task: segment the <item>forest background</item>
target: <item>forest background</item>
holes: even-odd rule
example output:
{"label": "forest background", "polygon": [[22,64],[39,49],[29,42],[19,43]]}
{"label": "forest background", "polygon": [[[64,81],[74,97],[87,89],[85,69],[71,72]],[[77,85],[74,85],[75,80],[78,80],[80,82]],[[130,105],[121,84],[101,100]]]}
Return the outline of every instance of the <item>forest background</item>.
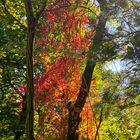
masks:
{"label": "forest background", "polygon": [[[91,140],[140,140],[140,77],[140,0],[31,0],[11,0],[0,0],[0,121],[0,139],[5,140],[21,140],[25,139],[30,140],[82,140],[86,139]],[[118,64],[121,68],[114,70],[113,65]]]}

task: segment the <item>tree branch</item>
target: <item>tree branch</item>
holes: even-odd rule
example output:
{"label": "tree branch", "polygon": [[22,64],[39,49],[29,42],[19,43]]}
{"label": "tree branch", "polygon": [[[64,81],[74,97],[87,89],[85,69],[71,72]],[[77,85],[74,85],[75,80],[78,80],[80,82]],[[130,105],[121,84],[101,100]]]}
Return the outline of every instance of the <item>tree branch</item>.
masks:
{"label": "tree branch", "polygon": [[94,139],[95,140],[97,140],[97,138],[98,136],[98,139],[99,140],[99,130],[102,122],[103,109],[102,107],[100,114],[100,117],[99,122],[97,126],[96,133]]}
{"label": "tree branch", "polygon": [[36,25],[38,21],[45,8],[48,1],[49,0],[44,0],[40,9],[36,14],[35,19],[35,23]]}
{"label": "tree branch", "polygon": [[26,12],[28,24],[28,28],[30,26],[34,26],[34,20],[35,22],[33,12],[31,1],[32,0],[24,0],[24,1]]}
{"label": "tree branch", "polygon": [[1,2],[7,15],[8,15],[14,20],[18,22],[16,23],[19,23],[22,28],[25,29],[26,29],[26,26],[23,24],[16,18],[10,13],[6,6],[6,4],[5,0],[1,0]]}

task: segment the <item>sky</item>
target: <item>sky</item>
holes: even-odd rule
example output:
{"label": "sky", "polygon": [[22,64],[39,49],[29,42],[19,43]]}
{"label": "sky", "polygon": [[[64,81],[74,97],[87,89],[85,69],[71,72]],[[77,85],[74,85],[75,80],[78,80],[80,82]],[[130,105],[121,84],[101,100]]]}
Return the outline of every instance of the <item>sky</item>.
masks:
{"label": "sky", "polygon": [[107,63],[105,66],[106,69],[108,70],[112,70],[114,72],[120,72],[126,68],[125,64],[126,63],[122,61],[118,59],[119,60],[115,60],[108,62]]}

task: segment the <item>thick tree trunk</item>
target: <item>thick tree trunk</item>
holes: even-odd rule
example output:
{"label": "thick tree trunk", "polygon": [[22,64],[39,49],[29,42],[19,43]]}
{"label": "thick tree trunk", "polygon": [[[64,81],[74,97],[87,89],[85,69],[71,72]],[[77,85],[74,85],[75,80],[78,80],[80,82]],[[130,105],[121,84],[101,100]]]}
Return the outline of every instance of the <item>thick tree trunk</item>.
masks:
{"label": "thick tree trunk", "polygon": [[95,51],[101,47],[103,39],[104,34],[104,30],[107,18],[106,17],[105,13],[107,9],[107,4],[106,0],[98,0],[98,1],[100,5],[100,11],[99,22],[96,29],[96,33],[93,39],[93,47],[89,49],[89,54],[87,62],[86,67],[82,76],[82,81],[80,89],[79,94],[74,105],[73,106],[69,106],[69,114],[68,127],[67,140],[78,140],[79,135],[78,134],[78,129],[80,121],[81,121],[80,114],[81,113],[86,101],[87,96],[88,98],[88,93],[89,91],[92,78],[92,73],[93,75],[94,68],[96,64],[94,56]]}
{"label": "thick tree trunk", "polygon": [[73,107],[71,108],[69,108],[69,117],[68,126],[69,124],[68,129],[68,134],[67,139],[70,140],[78,140],[78,127],[81,120],[80,115],[81,112],[86,101],[86,99],[88,95],[89,90],[91,82],[92,75],[94,67],[95,67],[95,63],[91,61],[93,60],[92,59],[87,62],[87,65],[83,74],[82,78],[82,82],[80,90],[79,95]]}

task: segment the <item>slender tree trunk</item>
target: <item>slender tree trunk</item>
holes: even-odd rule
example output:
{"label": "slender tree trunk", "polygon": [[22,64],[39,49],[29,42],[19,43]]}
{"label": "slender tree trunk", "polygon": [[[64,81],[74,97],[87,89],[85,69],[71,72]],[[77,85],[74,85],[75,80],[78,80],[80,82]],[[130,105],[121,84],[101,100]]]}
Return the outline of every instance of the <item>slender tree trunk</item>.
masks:
{"label": "slender tree trunk", "polygon": [[27,47],[26,49],[27,53],[26,51],[27,55],[26,53],[27,61],[27,87],[28,91],[26,95],[27,107],[26,125],[26,136],[27,140],[33,140],[34,138],[33,130],[34,114],[34,101],[33,103],[34,95],[34,91],[33,76],[33,48],[34,32],[34,28],[30,27],[28,27],[27,38]]}
{"label": "slender tree trunk", "polygon": [[84,72],[82,76],[82,81],[80,89],[79,94],[74,105],[70,105],[68,109],[69,109],[69,113],[68,126],[67,140],[78,140],[79,136],[78,133],[78,129],[80,121],[81,121],[80,114],[85,104],[86,100],[87,96],[88,98],[88,93],[89,91],[92,78],[92,76],[96,63],[96,61],[94,57],[94,53],[96,53],[95,51],[101,47],[103,39],[104,34],[104,30],[107,18],[106,17],[105,13],[107,8],[107,4],[106,0],[98,0],[100,7],[100,11],[99,22],[96,29],[96,33],[93,39],[93,47],[90,48],[87,63]]}
{"label": "slender tree trunk", "polygon": [[99,123],[98,124],[96,129],[96,133],[94,139],[95,140],[99,140],[99,130],[102,122],[102,118],[103,110],[102,108],[100,115]]}
{"label": "slender tree trunk", "polygon": [[26,115],[26,139],[29,140],[34,140],[34,131],[33,133],[34,127],[34,88],[33,71],[33,49],[35,34],[35,28],[39,19],[45,8],[47,3],[47,0],[43,0],[42,3],[42,5],[36,14],[36,16],[33,15],[33,12],[31,0],[24,0],[25,7],[26,11],[27,21],[27,44],[26,51],[27,69],[27,87],[26,102],[26,106],[27,110]]}
{"label": "slender tree trunk", "polygon": [[14,140],[19,140],[22,135],[25,134],[25,129],[26,115],[26,100],[25,95],[22,95],[23,104],[21,112],[19,119],[19,124],[18,129],[15,134]]}
{"label": "slender tree trunk", "polygon": [[26,115],[26,139],[29,140],[33,140],[34,138],[33,130],[34,114],[34,104],[33,100],[34,96],[34,92],[33,75],[33,47],[35,32],[35,22],[33,14],[32,9],[31,1],[29,0],[24,0],[26,10],[27,20],[28,23],[26,24],[28,25],[27,30],[27,41],[26,54],[27,70],[27,90],[28,90],[26,94],[26,106],[27,110]]}

